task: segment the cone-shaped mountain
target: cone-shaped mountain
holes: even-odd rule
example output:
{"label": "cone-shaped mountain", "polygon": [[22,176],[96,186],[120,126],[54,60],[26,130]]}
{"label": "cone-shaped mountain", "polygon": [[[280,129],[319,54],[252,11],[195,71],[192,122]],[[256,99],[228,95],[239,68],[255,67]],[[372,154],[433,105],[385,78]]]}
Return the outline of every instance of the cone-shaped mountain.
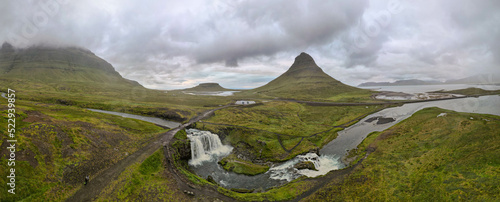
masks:
{"label": "cone-shaped mountain", "polygon": [[302,53],[296,57],[294,62],[288,70],[284,73],[264,86],[251,90],[251,92],[275,97],[286,98],[327,98],[341,93],[361,90],[361,89],[346,85],[328,75],[318,66],[310,55],[306,53]]}

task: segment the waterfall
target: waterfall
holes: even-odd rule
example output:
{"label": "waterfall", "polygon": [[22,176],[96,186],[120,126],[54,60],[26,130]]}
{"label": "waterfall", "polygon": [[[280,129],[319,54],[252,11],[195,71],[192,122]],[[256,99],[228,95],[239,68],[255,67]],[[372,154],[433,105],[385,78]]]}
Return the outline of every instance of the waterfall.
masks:
{"label": "waterfall", "polygon": [[[289,182],[303,175],[310,177],[315,177],[326,174],[330,171],[339,169],[343,167],[343,165],[340,161],[338,157],[327,155],[323,155],[319,156],[315,153],[308,153],[303,155],[299,155],[292,159],[280,165],[272,167],[269,171],[271,179],[280,180],[285,180]],[[293,167],[294,165],[300,162],[304,162],[305,161],[309,161],[314,164],[317,171],[306,169],[299,170]]]}
{"label": "waterfall", "polygon": [[227,155],[231,152],[233,148],[228,145],[223,145],[218,135],[212,133],[208,131],[202,131],[194,129],[186,129],[187,135],[191,142],[191,160],[189,160],[189,165],[198,165],[202,164],[202,162],[206,161],[210,161],[214,159],[213,157],[218,157]]}

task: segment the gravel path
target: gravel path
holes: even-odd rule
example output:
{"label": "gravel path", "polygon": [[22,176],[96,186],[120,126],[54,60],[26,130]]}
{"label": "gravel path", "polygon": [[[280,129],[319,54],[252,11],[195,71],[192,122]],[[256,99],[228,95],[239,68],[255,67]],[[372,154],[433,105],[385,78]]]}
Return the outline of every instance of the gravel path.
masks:
{"label": "gravel path", "polygon": [[163,146],[168,144],[174,135],[180,130],[208,116],[214,112],[220,109],[224,108],[229,106],[225,106],[219,108],[210,110],[205,112],[200,115],[193,118],[187,123],[180,126],[160,135],[144,147],[140,149],[111,166],[96,176],[92,178],[86,186],[82,186],[75,194],[66,200],[70,202],[77,201],[94,201],[99,194],[108,184],[114,180],[118,179],[118,176],[128,167],[133,164],[137,162],[141,162],[151,155],[157,150]]}

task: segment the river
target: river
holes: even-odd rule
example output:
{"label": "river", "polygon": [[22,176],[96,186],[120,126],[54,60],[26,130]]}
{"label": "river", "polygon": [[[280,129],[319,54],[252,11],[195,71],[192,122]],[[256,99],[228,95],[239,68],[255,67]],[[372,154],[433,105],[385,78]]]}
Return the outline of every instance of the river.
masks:
{"label": "river", "polygon": [[[206,178],[210,175],[221,185],[227,188],[266,189],[275,186],[284,184],[303,175],[310,177],[322,176],[332,170],[344,168],[345,166],[340,160],[348,151],[357,147],[369,133],[376,131],[382,131],[392,126],[409,117],[416,112],[424,108],[433,107],[437,107],[462,112],[478,113],[500,115],[500,96],[496,95],[494,96],[484,96],[477,98],[468,98],[427,102],[404,104],[403,106],[390,108],[385,109],[370,115],[353,125],[338,133],[338,137],[323,147],[320,151],[318,155],[311,153],[304,155],[300,155],[293,159],[286,162],[275,165],[266,173],[254,176],[248,176],[225,171],[217,162],[225,155],[214,155],[212,159],[195,165],[191,165],[191,169],[200,176]],[[295,163],[306,160],[314,162],[319,171],[305,170],[298,170],[292,167]],[[373,122],[369,123],[364,121],[373,117],[379,117],[392,118],[396,121],[378,125]]]}
{"label": "river", "polygon": [[110,111],[94,109],[88,109],[88,110],[96,112],[110,114],[120,116],[127,118],[130,118],[144,121],[152,123],[169,128],[175,128],[180,126],[181,124],[177,122],[169,121],[165,120],[160,118],[143,116],[125,113]]}

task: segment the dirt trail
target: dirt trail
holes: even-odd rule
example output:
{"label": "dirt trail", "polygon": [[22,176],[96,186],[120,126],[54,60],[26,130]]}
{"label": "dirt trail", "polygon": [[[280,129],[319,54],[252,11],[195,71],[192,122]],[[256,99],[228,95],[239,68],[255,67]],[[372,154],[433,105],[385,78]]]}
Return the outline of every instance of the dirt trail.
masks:
{"label": "dirt trail", "polygon": [[[86,186],[82,186],[75,194],[66,200],[70,202],[77,201],[94,201],[99,194],[108,184],[114,180],[118,179],[118,176],[128,167],[133,164],[137,162],[141,162],[163,146],[168,144],[174,135],[180,130],[208,116],[214,112],[229,106],[224,106],[219,108],[218,108],[207,111],[198,116],[192,118],[189,122],[169,131],[158,136],[145,146],[137,151],[121,160],[117,163],[111,166],[94,177],[91,176],[91,180]],[[82,184],[84,179],[84,176],[82,176]]]}

